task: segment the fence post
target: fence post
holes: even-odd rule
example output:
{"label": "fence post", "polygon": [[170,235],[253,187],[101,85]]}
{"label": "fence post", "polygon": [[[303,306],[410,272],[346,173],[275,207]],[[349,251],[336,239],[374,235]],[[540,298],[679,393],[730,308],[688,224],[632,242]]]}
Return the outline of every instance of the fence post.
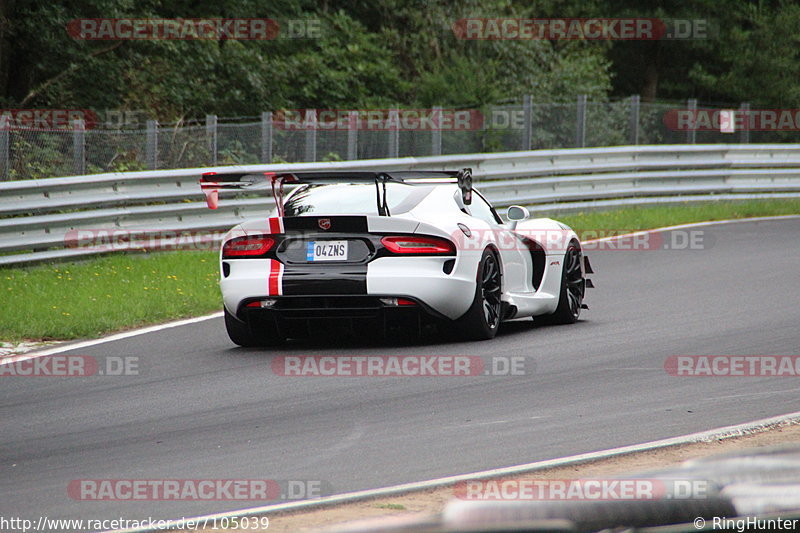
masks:
{"label": "fence post", "polygon": [[629,144],[634,145],[639,145],[640,111],[640,94],[630,96],[630,114],[629,137]]}
{"label": "fence post", "polygon": [[742,126],[740,130],[740,143],[746,144],[750,142],[750,102],[745,102],[740,105],[740,113],[742,117]]}
{"label": "fence post", "polygon": [[389,110],[388,123],[389,121],[388,134],[388,153],[387,157],[392,158],[397,158],[399,153],[399,114],[398,109],[394,108]]}
{"label": "fence post", "polygon": [[317,111],[314,109],[305,109],[305,116],[304,127],[306,128],[305,133],[305,161],[309,162],[313,162],[317,161],[317,131],[318,127],[317,120]]}
{"label": "fence post", "polygon": [[273,115],[272,112],[261,112],[261,162],[268,164],[272,162],[273,153],[272,142],[272,129],[273,125],[272,120]]}
{"label": "fence post", "polygon": [[577,99],[576,128],[575,145],[577,148],[581,148],[585,147],[586,139],[586,113],[587,95],[578,95]]}
{"label": "fence post", "polygon": [[690,124],[686,140],[687,144],[695,144],[696,140],[697,106],[697,99],[688,99],[687,104],[687,108],[689,112],[690,120]]}
{"label": "fence post", "polygon": [[145,149],[146,159],[146,165],[149,170],[154,170],[157,168],[158,148],[158,123],[154,120],[147,120],[146,125],[146,145]]}
{"label": "fence post", "polygon": [[442,154],[442,123],[443,119],[442,114],[442,106],[433,106],[433,128],[431,132],[431,155],[437,156]]}
{"label": "fence post", "polygon": [[526,151],[531,150],[532,140],[532,99],[531,95],[524,95],[523,100],[523,115],[524,125],[521,150]]}
{"label": "fence post", "polygon": [[86,172],[85,147],[85,122],[81,119],[75,119],[73,122],[73,159],[74,175],[84,175]]}
{"label": "fence post", "polygon": [[357,155],[359,118],[357,111],[348,111],[348,125],[347,148],[347,160],[353,160],[357,159]]}
{"label": "fence post", "polygon": [[206,130],[209,146],[209,150],[211,157],[210,166],[217,166],[217,115],[206,115]]}
{"label": "fence post", "polygon": [[0,180],[10,179],[10,133],[9,117],[6,115],[0,115]]}

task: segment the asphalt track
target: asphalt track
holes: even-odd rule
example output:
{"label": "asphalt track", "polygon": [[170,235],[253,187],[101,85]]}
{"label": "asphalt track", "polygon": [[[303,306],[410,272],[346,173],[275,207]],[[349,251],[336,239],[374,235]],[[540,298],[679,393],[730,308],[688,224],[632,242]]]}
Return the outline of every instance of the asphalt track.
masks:
{"label": "asphalt track", "polygon": [[[590,252],[597,286],[586,299],[591,308],[575,326],[534,327],[531,321],[507,323],[494,341],[471,343],[366,344],[338,339],[333,349],[326,340],[294,343],[277,351],[236,348],[228,341],[220,318],[92,346],[73,352],[93,356],[138,356],[138,376],[46,377],[0,376],[0,517],[53,518],[179,518],[273,503],[261,501],[74,501],[67,493],[68,482],[79,479],[238,479],[317,480],[335,494],[525,463],[663,438],[798,411],[800,390],[797,378],[672,377],[664,369],[664,361],[671,355],[800,355],[800,273],[800,218],[704,226],[704,249],[608,250]],[[270,364],[275,355],[464,355],[526,357],[526,374],[518,376],[385,378],[365,377],[283,377],[273,373]]]}

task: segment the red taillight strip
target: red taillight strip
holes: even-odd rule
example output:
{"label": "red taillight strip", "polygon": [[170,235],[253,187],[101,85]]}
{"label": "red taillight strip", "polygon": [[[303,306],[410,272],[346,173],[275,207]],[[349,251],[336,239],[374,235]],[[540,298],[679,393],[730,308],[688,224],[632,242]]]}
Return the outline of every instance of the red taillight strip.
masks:
{"label": "red taillight strip", "polygon": [[386,236],[381,239],[381,243],[391,252],[397,254],[445,254],[450,255],[455,254],[455,245],[450,241],[443,238],[428,236],[420,236],[411,235],[407,236]]}
{"label": "red taillight strip", "polygon": [[275,242],[272,238],[262,235],[260,236],[245,236],[232,239],[226,242],[223,247],[223,258],[248,257],[262,255],[271,249]]}

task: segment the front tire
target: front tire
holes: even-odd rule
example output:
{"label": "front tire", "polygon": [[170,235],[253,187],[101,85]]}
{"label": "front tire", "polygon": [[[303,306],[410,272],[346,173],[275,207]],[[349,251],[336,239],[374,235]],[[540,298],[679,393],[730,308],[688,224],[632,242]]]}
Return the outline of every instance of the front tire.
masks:
{"label": "front tire", "polygon": [[535,323],[548,325],[571,324],[578,321],[582,307],[586,284],[582,268],[583,260],[580,245],[575,241],[571,241],[564,256],[564,264],[562,269],[561,284],[558,307],[554,313],[534,317]]}
{"label": "front tire", "polygon": [[231,341],[240,346],[245,347],[255,347],[276,346],[285,342],[285,337],[281,336],[275,327],[253,331],[250,324],[239,320],[226,309],[224,309],[224,315],[226,330]]}
{"label": "front tire", "polygon": [[483,252],[476,277],[476,290],[473,302],[468,311],[460,318],[454,322],[459,336],[468,340],[488,340],[495,337],[500,325],[502,308],[501,299],[502,275],[499,261],[495,253],[488,249]]}

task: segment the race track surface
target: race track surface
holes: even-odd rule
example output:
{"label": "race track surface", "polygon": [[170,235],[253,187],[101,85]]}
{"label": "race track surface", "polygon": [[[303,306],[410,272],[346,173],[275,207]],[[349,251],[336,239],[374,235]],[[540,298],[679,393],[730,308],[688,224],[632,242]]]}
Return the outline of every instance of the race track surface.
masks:
{"label": "race track surface", "polygon": [[[232,501],[74,501],[66,491],[71,479],[236,479],[319,480],[335,494],[512,465],[653,440],[797,411],[800,386],[795,378],[670,377],[663,365],[671,355],[800,355],[800,273],[800,219],[703,226],[705,250],[589,251],[596,273],[582,320],[574,326],[534,327],[530,320],[504,324],[497,340],[477,343],[370,344],[341,341],[335,349],[322,340],[290,344],[278,350],[236,348],[227,338],[221,318],[98,345],[74,352],[97,357],[138,356],[139,376],[57,378],[0,376],[0,516],[67,518],[178,518],[272,503]],[[526,374],[519,376],[433,377],[286,377],[273,374],[270,361],[277,355],[317,355],[462,355],[526,357]]]}

